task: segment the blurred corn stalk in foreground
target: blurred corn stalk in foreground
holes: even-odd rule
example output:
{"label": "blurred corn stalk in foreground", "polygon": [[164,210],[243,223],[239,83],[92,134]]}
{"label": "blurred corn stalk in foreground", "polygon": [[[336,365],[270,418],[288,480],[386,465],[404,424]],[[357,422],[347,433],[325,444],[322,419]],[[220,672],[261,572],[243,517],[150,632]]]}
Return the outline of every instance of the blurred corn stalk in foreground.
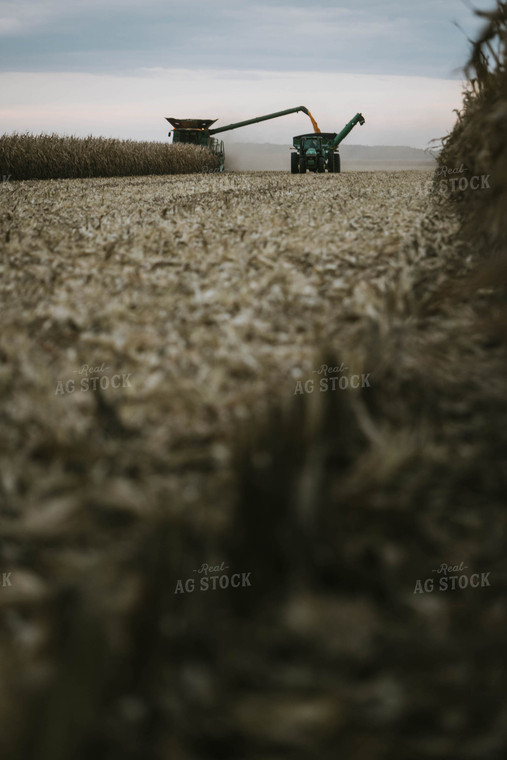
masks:
{"label": "blurred corn stalk in foreground", "polygon": [[210,151],[200,146],[151,142],[140,142],[99,137],[63,137],[56,134],[43,134],[37,135],[13,133],[0,135],[0,174],[13,180],[77,178],[177,174],[183,174],[215,169],[218,165],[218,160]]}
{"label": "blurred corn stalk in foreground", "polygon": [[461,183],[467,189],[451,195],[462,202],[465,229],[473,235],[484,254],[505,253],[506,229],[502,219],[507,205],[507,145],[505,138],[507,131],[507,81],[506,62],[507,40],[507,3],[499,1],[494,11],[475,11],[486,23],[481,35],[473,45],[471,55],[465,71],[469,82],[464,93],[463,106],[454,129],[443,141],[444,146],[439,158],[440,166],[457,170],[460,166],[468,180],[475,175],[482,178],[479,183]]}

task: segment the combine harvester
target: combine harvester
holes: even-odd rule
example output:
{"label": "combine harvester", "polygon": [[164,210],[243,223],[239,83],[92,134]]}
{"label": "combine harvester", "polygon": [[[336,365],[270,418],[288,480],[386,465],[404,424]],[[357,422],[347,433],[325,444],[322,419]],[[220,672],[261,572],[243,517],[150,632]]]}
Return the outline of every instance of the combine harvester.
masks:
{"label": "combine harvester", "polygon": [[291,156],[291,173],[306,174],[307,170],[315,172],[329,172],[336,173],[341,171],[341,161],[338,146],[351,131],[358,122],[361,126],[366,122],[361,113],[357,113],[351,121],[338,133],[323,133],[318,130],[314,132],[293,137],[293,146]]}
{"label": "combine harvester", "polygon": [[296,107],[216,128],[210,129],[211,125],[215,123],[217,119],[179,119],[171,117],[165,117],[174,129],[168,134],[173,136],[173,144],[179,143],[199,145],[207,148],[220,159],[217,171],[223,171],[225,158],[224,142],[213,136],[220,133],[301,111],[310,117],[314,132],[294,137],[291,158],[291,173],[305,174],[307,170],[318,172],[340,172],[340,156],[338,150],[339,145],[357,123],[364,124],[366,119],[359,112],[344,128],[340,133],[322,133],[309,110],[304,106]]}
{"label": "combine harvester", "polygon": [[216,128],[209,129],[216,120],[206,119],[178,119],[171,117],[164,117],[175,128],[168,134],[173,136],[173,143],[183,143],[205,146],[220,159],[219,171],[223,171],[225,157],[225,153],[223,141],[215,138],[214,135],[249,125],[276,118],[301,111],[308,115],[311,121],[315,132],[320,133],[319,127],[308,109],[303,106],[296,107]]}

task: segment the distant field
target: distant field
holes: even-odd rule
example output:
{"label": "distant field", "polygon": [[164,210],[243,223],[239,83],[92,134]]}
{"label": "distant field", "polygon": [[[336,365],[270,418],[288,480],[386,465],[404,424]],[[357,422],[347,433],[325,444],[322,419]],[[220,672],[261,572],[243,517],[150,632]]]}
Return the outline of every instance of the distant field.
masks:
{"label": "distant field", "polygon": [[401,159],[375,160],[359,160],[352,158],[348,159],[345,155],[342,155],[343,165],[342,172],[365,171],[401,171],[414,170],[423,171],[431,173],[435,171],[436,165],[426,160]]}
{"label": "distant field", "polygon": [[[437,165],[435,160],[423,150],[402,146],[364,146],[345,143],[339,147],[342,160],[342,172],[362,170],[386,170],[390,171],[420,169],[435,170]],[[285,145],[254,143],[244,143],[226,142],[226,170],[239,171],[290,171],[290,151],[291,139]]]}

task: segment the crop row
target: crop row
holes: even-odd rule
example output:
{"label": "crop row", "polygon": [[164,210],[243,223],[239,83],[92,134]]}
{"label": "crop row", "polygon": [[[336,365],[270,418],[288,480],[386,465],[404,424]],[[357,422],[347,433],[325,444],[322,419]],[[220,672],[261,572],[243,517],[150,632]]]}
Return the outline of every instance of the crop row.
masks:
{"label": "crop row", "polygon": [[142,142],[99,137],[63,137],[56,134],[42,134],[38,135],[13,133],[0,135],[0,172],[4,178],[15,180],[101,177],[175,174],[183,174],[213,170],[217,163],[216,157],[204,147],[189,145],[154,142]]}

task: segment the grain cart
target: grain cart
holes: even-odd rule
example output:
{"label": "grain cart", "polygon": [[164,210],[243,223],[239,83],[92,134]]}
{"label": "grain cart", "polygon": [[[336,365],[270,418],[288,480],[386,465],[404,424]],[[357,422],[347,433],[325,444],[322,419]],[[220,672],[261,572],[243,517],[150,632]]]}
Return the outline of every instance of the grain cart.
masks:
{"label": "grain cart", "polygon": [[241,127],[276,118],[301,111],[308,115],[316,133],[320,133],[319,127],[305,106],[296,107],[220,127],[210,129],[211,125],[215,123],[217,119],[178,119],[171,117],[164,117],[175,128],[168,134],[173,136],[173,143],[184,143],[204,146],[219,157],[220,161],[218,170],[223,172],[225,156],[223,140],[216,139],[214,135]]}
{"label": "grain cart", "polygon": [[340,133],[309,133],[293,137],[293,146],[291,156],[291,173],[305,174],[307,170],[315,172],[325,172],[326,168],[328,172],[341,172],[340,155],[338,151],[338,146],[354,127],[358,123],[363,126],[365,120],[361,113],[357,113],[353,119],[344,127]]}

